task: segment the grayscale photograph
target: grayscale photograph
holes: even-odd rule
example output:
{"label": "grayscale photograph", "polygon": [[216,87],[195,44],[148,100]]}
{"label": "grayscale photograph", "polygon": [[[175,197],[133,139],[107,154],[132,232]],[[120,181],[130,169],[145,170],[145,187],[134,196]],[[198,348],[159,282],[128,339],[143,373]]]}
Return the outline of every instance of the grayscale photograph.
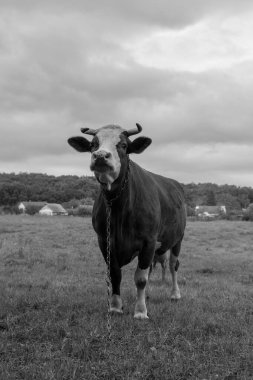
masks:
{"label": "grayscale photograph", "polygon": [[0,380],[253,380],[253,34],[253,2],[249,0],[153,0],[148,1],[96,0],[0,0],[0,340]]}

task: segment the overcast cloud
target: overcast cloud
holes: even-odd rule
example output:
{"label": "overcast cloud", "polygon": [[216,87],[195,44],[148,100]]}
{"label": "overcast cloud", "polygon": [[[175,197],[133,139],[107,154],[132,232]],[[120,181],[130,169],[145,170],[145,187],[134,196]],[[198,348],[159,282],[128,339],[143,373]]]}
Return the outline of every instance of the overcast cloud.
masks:
{"label": "overcast cloud", "polygon": [[229,183],[244,186],[253,186],[253,108],[251,104],[253,97],[253,0],[182,0],[173,1],[165,0],[129,2],[116,0],[101,1],[33,0],[0,1],[0,172],[40,172],[58,175],[63,174],[89,174],[89,154],[80,155],[67,145],[67,137],[80,134],[80,126],[95,128],[111,123],[119,124],[124,128],[133,128],[137,121],[143,126],[143,134],[152,138],[153,144],[141,155],[131,157],[147,169],[175,178],[184,183],[197,182]]}

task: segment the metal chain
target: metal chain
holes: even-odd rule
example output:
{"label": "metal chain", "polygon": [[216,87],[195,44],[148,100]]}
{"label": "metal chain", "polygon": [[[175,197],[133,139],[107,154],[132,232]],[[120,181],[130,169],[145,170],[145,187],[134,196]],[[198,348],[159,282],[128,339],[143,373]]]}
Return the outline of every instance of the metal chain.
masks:
{"label": "metal chain", "polygon": [[112,328],[111,323],[110,302],[111,288],[111,276],[110,272],[111,262],[111,217],[112,205],[113,201],[114,201],[119,198],[125,187],[128,182],[128,177],[129,171],[130,161],[128,158],[127,172],[125,178],[121,187],[119,191],[114,198],[108,199],[105,191],[102,191],[104,198],[106,206],[106,250],[107,256],[106,254],[107,274],[106,278],[107,292],[107,302],[108,306],[107,317],[107,328],[109,339],[111,339],[111,332]]}
{"label": "metal chain", "polygon": [[111,323],[110,302],[111,279],[110,269],[111,263],[111,209],[112,203],[107,201],[106,204],[106,231],[107,251],[107,255],[106,259],[107,267],[107,274],[106,278],[107,290],[107,302],[108,306],[107,317],[107,327],[109,338],[110,340],[111,336],[111,328],[112,330]]}

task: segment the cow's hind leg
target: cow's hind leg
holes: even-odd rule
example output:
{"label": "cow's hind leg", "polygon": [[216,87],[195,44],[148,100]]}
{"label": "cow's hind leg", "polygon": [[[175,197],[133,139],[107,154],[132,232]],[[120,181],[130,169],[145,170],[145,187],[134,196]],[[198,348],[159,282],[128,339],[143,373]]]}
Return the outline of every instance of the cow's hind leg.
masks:
{"label": "cow's hind leg", "polygon": [[155,253],[154,262],[158,262],[161,264],[162,270],[162,282],[165,283],[166,276],[166,272],[168,257],[168,252],[167,254],[168,248],[167,244],[163,244],[163,242],[160,247],[156,249]]}
{"label": "cow's hind leg", "polygon": [[139,319],[148,319],[147,310],[145,296],[145,291],[148,280],[150,268],[154,255],[155,246],[155,242],[151,241],[146,243],[143,248],[139,255],[138,260],[138,265],[135,274],[134,278],[137,290],[137,299],[134,314],[134,318]]}
{"label": "cow's hind leg", "polygon": [[164,258],[163,256],[161,261],[162,273],[162,282],[165,283],[166,279],[166,275],[167,259],[166,254],[164,254]]}
{"label": "cow's hind leg", "polygon": [[174,300],[178,300],[182,297],[181,296],[179,288],[177,281],[177,272],[179,265],[178,256],[180,252],[181,245],[181,241],[179,241],[175,246],[171,248],[169,263],[170,270],[172,277],[172,285],[171,300],[176,301]]}

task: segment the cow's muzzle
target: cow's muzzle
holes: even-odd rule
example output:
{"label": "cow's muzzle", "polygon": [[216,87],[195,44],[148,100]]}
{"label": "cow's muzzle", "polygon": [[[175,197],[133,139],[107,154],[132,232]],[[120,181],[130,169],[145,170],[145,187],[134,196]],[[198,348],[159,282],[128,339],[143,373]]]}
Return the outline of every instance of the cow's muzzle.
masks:
{"label": "cow's muzzle", "polygon": [[96,151],[92,153],[91,167],[90,165],[91,170],[105,171],[112,168],[110,161],[112,157],[111,153],[107,151],[101,150],[100,151]]}

